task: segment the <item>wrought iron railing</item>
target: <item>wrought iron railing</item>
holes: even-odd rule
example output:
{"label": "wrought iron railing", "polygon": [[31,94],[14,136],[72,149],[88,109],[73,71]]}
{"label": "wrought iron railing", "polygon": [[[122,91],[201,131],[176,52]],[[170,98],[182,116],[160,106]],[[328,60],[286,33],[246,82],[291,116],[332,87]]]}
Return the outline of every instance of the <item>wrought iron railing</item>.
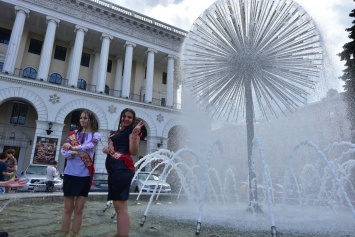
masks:
{"label": "wrought iron railing", "polygon": [[[51,80],[49,74],[48,76],[46,82],[51,83],[55,85],[67,87],[70,87],[91,92],[97,92],[96,89],[96,85],[89,84],[85,84],[82,88],[79,88],[75,86],[69,86],[69,80],[65,78],[56,78],[55,80]],[[14,76],[34,80],[41,81],[45,81],[42,79],[38,79],[36,78],[37,74],[37,72],[32,74],[24,74],[24,70],[23,69],[15,68],[14,73],[10,75]],[[128,98],[126,99],[129,99],[133,101],[144,103],[148,103],[144,101],[144,95],[141,95],[130,93]],[[169,107],[170,106],[166,106],[166,102],[165,99],[160,99],[152,98],[152,101],[148,104],[165,107]],[[105,94],[115,97],[122,98],[122,91],[120,90],[109,89]],[[175,103],[169,108],[180,110],[181,108],[181,104],[177,103]],[[0,72],[3,73],[5,72]]]}

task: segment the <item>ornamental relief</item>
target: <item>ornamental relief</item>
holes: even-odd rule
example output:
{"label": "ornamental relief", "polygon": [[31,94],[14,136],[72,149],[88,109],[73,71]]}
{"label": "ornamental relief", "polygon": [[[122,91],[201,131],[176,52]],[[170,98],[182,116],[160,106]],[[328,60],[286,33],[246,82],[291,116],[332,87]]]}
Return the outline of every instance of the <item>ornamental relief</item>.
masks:
{"label": "ornamental relief", "polygon": [[[158,44],[167,48],[175,51],[179,51],[181,45],[172,44],[167,41],[167,38],[157,33],[155,35],[152,31],[148,31],[137,26],[132,25],[123,20],[121,21],[117,18],[111,20],[111,16],[103,14],[87,8],[82,7],[78,4],[73,4],[69,2],[65,1],[63,5],[59,5],[62,1],[57,1],[53,5],[53,1],[47,0],[23,0],[49,9],[53,9],[57,11],[68,15],[77,16],[81,19],[86,21],[91,22],[121,33],[133,36],[139,39]],[[116,15],[121,15],[118,11]],[[180,43],[176,41],[177,44],[181,44]],[[169,39],[174,41],[174,39]],[[80,14],[77,12],[80,11]]]}

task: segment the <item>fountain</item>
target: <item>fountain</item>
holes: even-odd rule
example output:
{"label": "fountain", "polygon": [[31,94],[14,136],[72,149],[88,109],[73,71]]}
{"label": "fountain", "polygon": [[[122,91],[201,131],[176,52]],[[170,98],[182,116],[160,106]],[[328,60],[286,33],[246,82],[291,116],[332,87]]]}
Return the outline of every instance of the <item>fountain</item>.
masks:
{"label": "fountain", "polygon": [[257,185],[255,172],[252,168],[252,144],[254,137],[254,126],[255,118],[260,114],[267,116],[271,114],[277,115],[275,108],[281,111],[287,110],[291,111],[305,102],[309,89],[314,87],[315,79],[321,70],[322,62],[322,53],[319,34],[311,19],[298,4],[290,0],[270,1],[266,0],[256,1],[221,0],[216,2],[197,19],[185,40],[182,52],[183,68],[183,75],[185,87],[191,90],[200,106],[215,118],[235,122],[245,116],[247,131],[250,203],[248,208],[248,212],[262,212],[258,204],[256,189]]}
{"label": "fountain", "polygon": [[[198,235],[207,237],[218,236],[271,236],[305,236],[355,236],[354,213],[355,190],[353,180],[355,164],[351,158],[354,152],[355,145],[347,142],[333,143],[323,150],[310,140],[303,140],[288,151],[287,164],[277,172],[269,168],[274,154],[264,151],[263,141],[254,130],[255,120],[261,115],[268,117],[281,115],[286,110],[293,111],[304,103],[314,87],[322,67],[322,55],[320,35],[307,13],[297,4],[290,0],[225,0],[216,2],[197,19],[191,31],[186,38],[182,52],[182,80],[187,93],[184,100],[190,100],[182,118],[190,132],[188,146],[175,152],[164,149],[149,154],[134,165],[138,168],[160,161],[151,172],[160,171],[160,180],[167,180],[173,187],[173,194],[161,194],[157,187],[152,194],[132,194],[129,208],[132,219],[131,236],[154,236],[173,237]],[[55,194],[33,198],[17,200],[10,196],[2,201],[0,207],[0,230],[6,230],[13,236],[55,236],[59,234],[62,205],[61,197]],[[82,236],[112,236],[116,229],[115,218],[105,195],[91,194],[84,216]],[[211,132],[212,118],[228,123],[246,123],[246,151],[230,137],[219,137],[217,132]],[[241,169],[241,162],[247,160],[247,169]],[[235,129],[237,125],[221,127],[226,130]],[[273,149],[275,153],[283,144],[277,144]],[[279,193],[276,189],[277,185],[283,188]],[[275,182],[274,177],[283,178]],[[40,203],[40,208],[34,208]]]}
{"label": "fountain", "polygon": [[[152,194],[136,193],[131,195],[129,207],[132,220],[132,227],[131,236],[143,237],[148,236],[181,237],[197,235],[209,237],[214,236],[232,237],[237,236],[270,236],[270,227],[272,236],[354,236],[355,231],[354,220],[354,212],[348,194],[355,194],[354,189],[349,181],[349,171],[355,167],[355,163],[350,160],[339,165],[338,160],[331,157],[327,163],[323,160],[327,155],[337,149],[342,148],[342,153],[335,155],[343,160],[354,154],[354,144],[346,143],[333,144],[322,151],[309,140],[296,145],[290,153],[289,161],[293,163],[284,173],[284,187],[294,184],[294,180],[298,181],[292,193],[284,193],[280,196],[275,196],[274,190],[270,188],[263,188],[259,194],[259,205],[263,210],[263,214],[249,214],[246,210],[248,203],[247,192],[243,192],[238,183],[240,176],[228,167],[229,162],[224,155],[222,145],[218,140],[214,140],[207,151],[207,159],[198,156],[193,150],[185,148],[175,152],[162,149],[146,156],[136,164],[136,168],[157,160],[161,161],[154,171],[162,170],[161,179],[174,180],[178,183],[171,182],[175,191],[171,194],[159,193],[158,189]],[[10,196],[1,202],[1,214],[0,230],[5,230],[13,236],[59,236],[60,222],[62,206],[62,193],[47,194],[39,193],[36,197],[28,198],[14,199]],[[83,236],[113,236],[116,227],[113,209],[110,205],[106,206],[106,194],[91,193],[85,212],[82,231]],[[259,186],[272,187],[272,181],[267,162],[267,156],[264,152],[261,143],[258,139],[254,139],[253,158],[260,160],[260,169],[256,167]],[[301,151],[310,147],[314,152],[314,162],[303,164],[300,169],[305,171],[297,172],[295,163],[300,160]],[[318,167],[318,171],[310,177],[306,172],[311,167]],[[310,182],[316,184],[320,189],[309,189]],[[337,180],[328,175],[332,170],[336,174]],[[321,188],[334,184],[329,190]],[[226,164],[221,166],[215,165],[216,162]],[[321,178],[315,180],[314,176]],[[216,151],[220,156],[216,157]]]}
{"label": "fountain", "polygon": [[[234,124],[241,120],[246,123],[249,203],[246,211],[255,214],[262,214],[263,211],[258,202],[258,183],[263,176],[263,186],[266,196],[271,224],[271,231],[273,236],[277,235],[272,199],[274,189],[265,156],[259,141],[255,137],[255,122],[261,116],[268,117],[272,115],[279,116],[287,111],[293,111],[307,102],[307,98],[315,87],[317,78],[323,69],[323,50],[321,37],[314,22],[298,4],[291,0],[263,1],[252,0],[248,1],[230,0],[221,0],[216,2],[200,15],[193,25],[184,42],[182,53],[182,78],[184,87],[194,98],[200,108],[213,118]],[[332,187],[341,193],[352,213],[354,209],[342,182],[339,178],[340,174],[324,154],[320,152],[316,145],[309,141],[304,143],[316,149],[320,159],[326,164],[325,175],[332,178]],[[318,172],[320,166],[313,169],[313,174],[318,174],[322,192],[329,197],[328,184],[322,184],[323,177]],[[258,146],[261,166],[261,175],[257,176],[255,146]],[[198,217],[196,235],[201,231],[201,218]],[[298,194],[306,188],[296,185]],[[304,182],[313,183],[306,177],[302,177]],[[347,182],[352,188],[348,191],[354,192],[349,178]],[[285,170],[292,171],[292,166],[288,166]],[[284,188],[295,184],[285,183]],[[297,185],[298,180],[294,175],[294,181]],[[209,164],[209,153],[206,163]],[[286,176],[287,181],[292,179]]]}

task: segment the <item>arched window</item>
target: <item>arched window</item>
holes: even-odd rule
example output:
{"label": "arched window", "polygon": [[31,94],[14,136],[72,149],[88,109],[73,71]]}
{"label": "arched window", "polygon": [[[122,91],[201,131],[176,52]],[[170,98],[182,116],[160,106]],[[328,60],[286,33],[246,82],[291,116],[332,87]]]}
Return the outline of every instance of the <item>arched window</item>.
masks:
{"label": "arched window", "polygon": [[78,79],[77,86],[77,88],[81,89],[86,90],[86,86],[87,84],[85,80],[83,79]]}
{"label": "arched window", "polygon": [[105,85],[105,94],[109,95],[110,89],[108,85]]}
{"label": "arched window", "polygon": [[[5,54],[1,52],[0,53],[0,72],[4,71],[3,70],[4,62],[5,58]],[[0,38],[0,43],[1,41],[1,37]],[[0,31],[1,32],[1,29]],[[1,36],[1,33],[0,34]]]}
{"label": "arched window", "polygon": [[37,75],[37,70],[31,67],[28,67],[23,70],[23,75],[21,75],[25,78],[27,78],[36,79]]}
{"label": "arched window", "polygon": [[61,85],[62,81],[62,76],[58,73],[53,73],[50,75],[49,82],[52,83],[56,84]]}
{"label": "arched window", "polygon": [[13,124],[18,125],[16,124],[24,125],[26,121],[28,110],[28,104],[23,102],[15,102],[12,109],[12,113],[10,119],[10,123]]}

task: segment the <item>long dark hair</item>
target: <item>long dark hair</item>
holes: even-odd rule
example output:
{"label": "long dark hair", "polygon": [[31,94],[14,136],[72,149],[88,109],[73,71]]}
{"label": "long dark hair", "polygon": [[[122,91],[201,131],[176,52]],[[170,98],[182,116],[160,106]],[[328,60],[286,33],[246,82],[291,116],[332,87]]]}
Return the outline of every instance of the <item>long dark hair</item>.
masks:
{"label": "long dark hair", "polygon": [[[84,114],[89,118],[89,122],[90,128],[92,132],[93,133],[98,131],[98,122],[94,113],[88,110],[83,110],[80,114],[81,117],[81,114]],[[83,129],[82,125],[81,127],[80,121],[78,127],[78,132],[81,132]]]}
{"label": "long dark hair", "polygon": [[131,126],[135,123],[136,119],[136,115],[134,110],[129,108],[125,108],[121,113],[120,115],[118,129],[116,130],[119,130],[121,126],[122,118],[125,113],[125,112],[129,112],[132,113],[133,117],[133,121],[131,125],[129,126]]}

